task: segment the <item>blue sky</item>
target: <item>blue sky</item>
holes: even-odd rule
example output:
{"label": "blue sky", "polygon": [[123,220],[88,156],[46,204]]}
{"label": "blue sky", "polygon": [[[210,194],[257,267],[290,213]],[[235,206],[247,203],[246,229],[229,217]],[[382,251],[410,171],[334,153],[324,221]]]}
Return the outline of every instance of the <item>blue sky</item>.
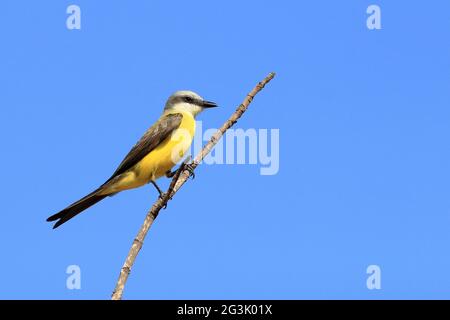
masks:
{"label": "blue sky", "polygon": [[[55,231],[44,219],[92,190],[108,178],[132,145],[159,115],[166,98],[177,89],[191,89],[222,106],[201,114],[204,129],[219,127],[258,80],[273,70],[278,76],[259,94],[236,128],[279,129],[279,173],[269,176],[260,175],[260,165],[204,165],[198,168],[196,180],[188,182],[154,224],[133,269],[124,293],[124,299],[207,299],[224,298],[287,299],[320,298],[341,299],[450,298],[450,208],[450,108],[450,3],[446,1],[418,2],[402,1],[225,1],[132,1],[4,1],[0,4],[0,125],[2,181],[0,188],[2,207],[0,218],[1,281],[0,298],[51,299],[109,299],[123,261],[147,211],[157,195],[151,185],[108,198]],[[81,30],[66,29],[66,9],[71,3],[81,6]],[[75,264],[81,267],[81,290],[66,289],[66,267]],[[371,4],[380,5],[382,30],[368,30],[366,8]],[[381,270],[381,290],[368,290],[366,267],[377,264]]]}

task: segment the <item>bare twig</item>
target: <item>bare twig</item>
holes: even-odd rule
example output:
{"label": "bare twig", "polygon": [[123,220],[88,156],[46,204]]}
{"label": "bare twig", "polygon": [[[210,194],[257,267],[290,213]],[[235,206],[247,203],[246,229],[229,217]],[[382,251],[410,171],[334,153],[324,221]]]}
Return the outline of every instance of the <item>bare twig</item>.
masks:
{"label": "bare twig", "polygon": [[[145,220],[133,242],[121,271],[114,291],[112,295],[112,300],[119,300],[122,298],[124,287],[128,278],[130,271],[141,248],[144,240],[150,228],[160,211],[175,194],[188,179],[190,175],[189,170],[184,169],[174,176],[168,190],[163,197],[158,199],[147,213]],[[257,84],[227,121],[222,126],[211,138],[210,140],[196,156],[193,161],[189,164],[193,171],[198,165],[211,150],[227,130],[234,125],[237,121],[247,109],[250,104],[257,93],[263,89],[265,85],[273,79],[276,73],[270,73],[265,79]]]}

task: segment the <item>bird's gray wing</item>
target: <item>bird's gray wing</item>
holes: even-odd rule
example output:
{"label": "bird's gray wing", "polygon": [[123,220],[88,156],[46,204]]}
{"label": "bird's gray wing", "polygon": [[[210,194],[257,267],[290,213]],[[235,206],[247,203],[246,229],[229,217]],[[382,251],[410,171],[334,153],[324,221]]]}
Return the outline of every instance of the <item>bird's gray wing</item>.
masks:
{"label": "bird's gray wing", "polygon": [[148,129],[142,137],[133,147],[120,164],[116,170],[107,182],[130,169],[135,165],[154,149],[171,134],[174,130],[178,128],[183,117],[181,113],[173,113],[161,117],[153,126]]}

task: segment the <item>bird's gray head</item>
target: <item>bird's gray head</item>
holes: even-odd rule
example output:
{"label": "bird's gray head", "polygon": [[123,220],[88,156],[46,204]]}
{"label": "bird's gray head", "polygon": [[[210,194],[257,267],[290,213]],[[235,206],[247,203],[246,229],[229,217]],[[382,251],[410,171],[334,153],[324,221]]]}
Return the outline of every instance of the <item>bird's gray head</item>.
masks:
{"label": "bird's gray head", "polygon": [[213,102],[205,100],[200,96],[194,92],[190,91],[178,91],[171,95],[168,99],[165,106],[164,111],[169,111],[169,110],[190,112],[194,117],[206,108],[210,108],[217,107],[217,104]]}

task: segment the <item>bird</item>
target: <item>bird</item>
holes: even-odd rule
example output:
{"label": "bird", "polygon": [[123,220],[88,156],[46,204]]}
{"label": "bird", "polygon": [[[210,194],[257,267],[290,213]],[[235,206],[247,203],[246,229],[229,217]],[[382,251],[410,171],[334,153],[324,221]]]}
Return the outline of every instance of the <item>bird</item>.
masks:
{"label": "bird", "polygon": [[182,90],[176,92],[169,97],[165,105],[161,116],[143,135],[131,149],[108,180],[92,192],[55,214],[47,218],[47,222],[55,222],[53,229],[57,228],[77,215],[107,197],[112,196],[122,191],[140,187],[149,183],[153,184],[159,193],[160,198],[164,194],[156,183],[156,180],[164,176],[173,177],[177,171],[170,171],[183,157],[190,147],[195,133],[195,119],[197,115],[206,109],[217,107],[216,103],[204,99],[193,91]]}

